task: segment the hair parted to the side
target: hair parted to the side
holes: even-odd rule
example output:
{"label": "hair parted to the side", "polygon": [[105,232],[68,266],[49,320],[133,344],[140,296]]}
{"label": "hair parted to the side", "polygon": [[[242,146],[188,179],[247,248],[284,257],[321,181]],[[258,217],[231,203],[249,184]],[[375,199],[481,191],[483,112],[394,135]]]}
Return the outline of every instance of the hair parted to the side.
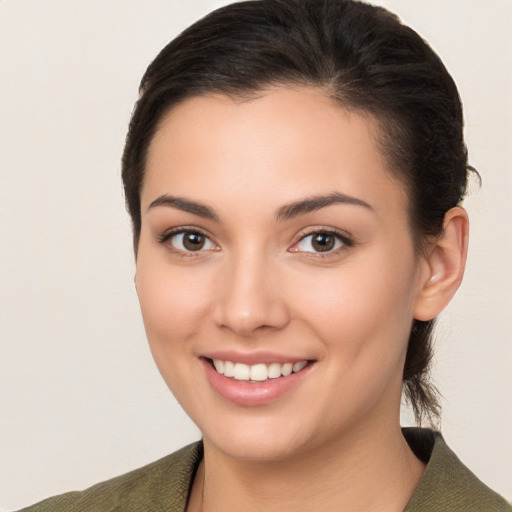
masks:
{"label": "hair parted to the side", "polygon": [[[132,116],[122,161],[122,171],[127,207],[132,220],[135,254],[137,249],[141,225],[140,199],[148,147],[162,118],[172,107],[190,97],[216,93],[242,99],[251,97],[267,87],[293,85],[319,87],[342,107],[371,115],[377,120],[380,129],[378,143],[387,160],[390,171],[403,181],[408,193],[410,222],[417,249],[421,250],[423,242],[442,233],[444,214],[460,202],[465,194],[468,170],[466,148],[464,143],[462,107],[455,84],[439,58],[420,36],[385,9],[353,0],[248,0],[223,7],[211,13],[187,29],[164,48],[147,69],[140,86],[140,96]],[[432,357],[432,321],[426,322],[415,320],[411,332],[403,378],[404,394],[411,404],[419,424],[425,419],[432,423],[439,419],[439,405],[435,388],[429,382],[429,364]]]}

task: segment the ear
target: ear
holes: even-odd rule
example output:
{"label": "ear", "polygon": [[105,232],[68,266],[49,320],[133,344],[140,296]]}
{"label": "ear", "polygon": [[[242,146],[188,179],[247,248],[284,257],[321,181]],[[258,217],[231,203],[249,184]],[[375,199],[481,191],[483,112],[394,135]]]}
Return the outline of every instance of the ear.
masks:
{"label": "ear", "polygon": [[442,234],[429,246],[425,257],[426,271],[422,277],[422,287],[418,295],[414,310],[414,319],[428,321],[438,316],[450,301],[459,287],[464,273],[468,246],[468,239],[469,221],[466,211],[460,207],[454,207],[445,214]]}

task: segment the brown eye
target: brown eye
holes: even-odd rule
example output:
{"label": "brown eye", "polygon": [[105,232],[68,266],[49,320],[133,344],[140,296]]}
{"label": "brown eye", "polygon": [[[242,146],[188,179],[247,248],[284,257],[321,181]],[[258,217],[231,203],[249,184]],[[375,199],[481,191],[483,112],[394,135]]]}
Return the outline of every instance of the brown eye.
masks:
{"label": "brown eye", "polygon": [[200,250],[204,247],[205,243],[205,236],[199,233],[183,233],[183,239],[182,241],[184,248],[190,251],[195,251]]}
{"label": "brown eye", "polygon": [[331,231],[317,231],[304,236],[291,249],[292,252],[316,253],[334,253],[338,250],[343,248],[352,246],[352,241],[347,237],[337,232]]}
{"label": "brown eye", "polygon": [[312,236],[311,245],[315,251],[320,252],[324,252],[332,250],[334,248],[336,240],[335,237],[329,234],[319,233]]}
{"label": "brown eye", "polygon": [[160,239],[160,243],[166,244],[170,244],[172,248],[179,252],[187,253],[205,251],[218,250],[218,247],[205,235],[200,232],[194,231],[180,231],[171,233],[164,236]]}

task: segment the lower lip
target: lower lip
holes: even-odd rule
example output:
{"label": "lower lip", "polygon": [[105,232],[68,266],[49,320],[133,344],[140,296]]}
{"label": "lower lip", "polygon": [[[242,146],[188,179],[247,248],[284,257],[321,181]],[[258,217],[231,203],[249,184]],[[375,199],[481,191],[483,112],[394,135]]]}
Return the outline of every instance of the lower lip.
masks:
{"label": "lower lip", "polygon": [[263,405],[275,401],[299,384],[302,379],[309,371],[313,365],[309,364],[299,372],[262,382],[256,382],[238,381],[224,376],[218,373],[213,367],[209,360],[200,359],[205,369],[207,378],[210,384],[217,393],[225,399],[238,405],[247,406],[254,406]]}

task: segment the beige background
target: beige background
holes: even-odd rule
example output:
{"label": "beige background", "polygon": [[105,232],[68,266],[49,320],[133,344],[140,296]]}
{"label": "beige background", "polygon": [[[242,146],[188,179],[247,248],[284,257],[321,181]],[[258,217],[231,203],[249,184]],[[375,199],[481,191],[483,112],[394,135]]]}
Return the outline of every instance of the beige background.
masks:
{"label": "beige background", "polygon": [[[197,438],[199,434],[174,401],[155,369],[146,343],[132,280],[134,270],[128,219],[124,211],[119,172],[122,146],[139,79],[151,59],[177,32],[208,11],[227,2],[207,0],[0,0],[0,510],[14,509],[56,493],[84,487],[152,461]],[[471,163],[481,171],[485,185],[465,202],[472,218],[472,240],[465,284],[444,316],[439,334],[435,378],[444,396],[443,433],[463,461],[483,480],[512,501],[512,337],[509,330],[512,313],[512,159],[510,152],[512,137],[512,0],[381,0],[432,43],[455,77],[465,104]]]}

